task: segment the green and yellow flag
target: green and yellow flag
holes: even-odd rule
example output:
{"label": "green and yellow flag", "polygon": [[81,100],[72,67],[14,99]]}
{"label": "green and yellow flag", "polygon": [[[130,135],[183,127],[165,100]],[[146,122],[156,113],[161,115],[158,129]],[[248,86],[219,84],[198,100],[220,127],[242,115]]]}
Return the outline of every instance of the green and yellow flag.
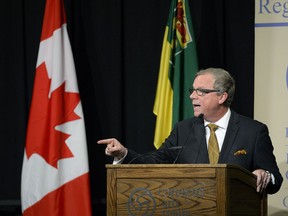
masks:
{"label": "green and yellow flag", "polygon": [[154,139],[154,144],[156,148],[159,148],[169,134],[174,124],[179,121],[189,117],[193,116],[193,112],[191,100],[189,98],[189,88],[192,84],[194,76],[198,69],[196,48],[188,0],[172,0],[171,3],[170,12],[164,36],[159,73],[156,96],[153,111],[157,118]]}

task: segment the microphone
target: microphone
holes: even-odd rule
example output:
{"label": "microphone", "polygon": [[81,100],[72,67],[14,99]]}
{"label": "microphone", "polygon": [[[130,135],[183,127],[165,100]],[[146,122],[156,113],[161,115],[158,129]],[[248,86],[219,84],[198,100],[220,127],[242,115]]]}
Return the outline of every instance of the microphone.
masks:
{"label": "microphone", "polygon": [[[173,160],[173,164],[175,164],[182,152],[185,147],[185,146],[187,142],[186,142],[189,136],[188,136],[183,146],[182,147],[184,148],[181,148],[176,157],[174,161]],[[204,115],[202,112],[201,114],[199,114],[197,118],[193,123],[193,128],[194,126],[194,125],[200,121],[203,121]]]}
{"label": "microphone", "polygon": [[204,118],[204,114],[202,113],[200,114],[199,114],[197,118],[198,118],[197,121],[199,120],[203,120]]}
{"label": "microphone", "polygon": [[[153,156],[153,158],[155,158],[154,155],[155,154],[158,152],[163,152],[165,155],[165,151],[175,150],[179,150],[179,148],[181,152],[184,147],[185,149],[185,146],[172,146],[174,147],[165,148],[157,150],[155,150],[142,154],[139,155],[131,159],[128,163],[129,164],[130,164],[134,161],[142,157],[149,156]],[[179,153],[178,154],[179,156]]]}

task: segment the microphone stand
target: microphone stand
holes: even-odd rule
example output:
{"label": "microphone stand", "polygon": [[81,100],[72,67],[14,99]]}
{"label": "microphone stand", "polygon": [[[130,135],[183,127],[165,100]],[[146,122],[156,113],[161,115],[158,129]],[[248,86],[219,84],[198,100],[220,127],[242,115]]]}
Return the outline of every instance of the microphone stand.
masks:
{"label": "microphone stand", "polygon": [[[174,161],[173,160],[173,164],[175,164],[181,154],[187,143],[188,142],[186,142],[189,136],[188,136],[183,146],[182,147],[184,148],[181,148],[176,157]],[[201,113],[193,123],[193,128],[196,123],[197,123],[201,120],[203,120],[204,116],[205,115]]]}

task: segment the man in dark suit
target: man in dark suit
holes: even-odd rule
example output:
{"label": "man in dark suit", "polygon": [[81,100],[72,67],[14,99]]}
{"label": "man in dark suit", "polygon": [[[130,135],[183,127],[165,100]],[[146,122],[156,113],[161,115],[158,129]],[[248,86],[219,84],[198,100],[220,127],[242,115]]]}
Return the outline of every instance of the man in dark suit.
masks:
{"label": "man in dark suit", "polygon": [[[106,155],[114,157],[114,163],[176,163],[183,164],[190,163],[194,164],[201,163],[214,163],[237,164],[254,173],[257,177],[257,191],[261,192],[265,187],[270,194],[276,193],[280,189],[283,179],[279,171],[273,151],[273,146],[269,134],[267,126],[265,124],[238,114],[229,108],[233,99],[235,88],[235,84],[234,80],[227,71],[217,68],[211,68],[197,72],[195,77],[193,86],[190,90],[190,98],[192,101],[195,117],[181,121],[176,124],[168,137],[162,145],[160,149],[152,153],[140,155],[133,151],[124,147],[118,140],[114,138],[99,140],[97,144],[106,144],[107,146],[105,151]],[[214,147],[210,143],[210,135],[216,135],[211,143],[216,143]],[[210,130],[210,123],[216,126],[215,130]]]}

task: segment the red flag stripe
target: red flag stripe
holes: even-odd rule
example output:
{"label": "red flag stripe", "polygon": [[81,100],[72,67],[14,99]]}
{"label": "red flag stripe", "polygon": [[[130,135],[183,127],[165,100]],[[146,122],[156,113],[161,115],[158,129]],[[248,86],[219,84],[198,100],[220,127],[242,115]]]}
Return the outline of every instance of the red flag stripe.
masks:
{"label": "red flag stripe", "polygon": [[54,31],[58,29],[65,23],[66,23],[66,17],[65,13],[64,4],[62,0],[60,0],[60,3],[57,2],[59,1],[51,0],[47,0],[46,3],[46,7],[44,17],[42,30],[41,41],[42,41],[52,36]]}

